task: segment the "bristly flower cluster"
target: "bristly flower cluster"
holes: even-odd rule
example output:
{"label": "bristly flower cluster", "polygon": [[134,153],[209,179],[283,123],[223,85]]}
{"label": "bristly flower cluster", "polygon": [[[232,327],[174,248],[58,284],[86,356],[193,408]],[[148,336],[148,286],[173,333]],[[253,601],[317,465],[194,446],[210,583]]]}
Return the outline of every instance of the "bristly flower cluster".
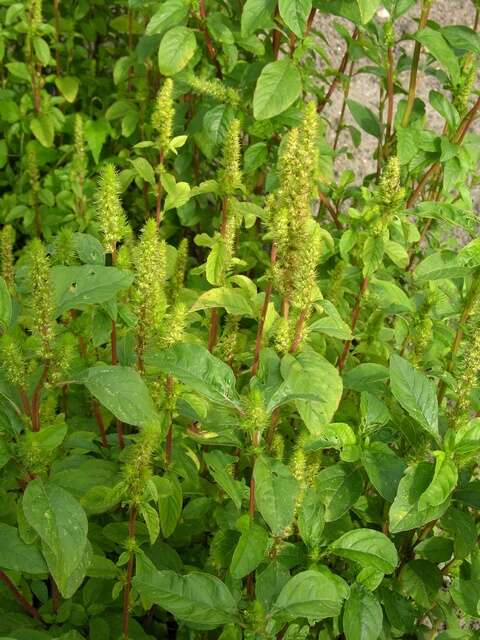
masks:
{"label": "bristly flower cluster", "polygon": [[172,138],[173,130],[173,120],[175,115],[175,111],[173,103],[173,81],[167,77],[158,93],[154,110],[152,117],[152,125],[158,136],[158,144],[162,155],[165,155],[169,147]]}
{"label": "bristly flower cluster", "polygon": [[99,185],[97,193],[97,217],[103,240],[105,251],[115,256],[117,248],[117,244],[123,239],[126,234],[128,229],[126,217],[121,203],[120,194],[121,190],[118,175],[114,165],[109,163],[103,169],[100,176]]}

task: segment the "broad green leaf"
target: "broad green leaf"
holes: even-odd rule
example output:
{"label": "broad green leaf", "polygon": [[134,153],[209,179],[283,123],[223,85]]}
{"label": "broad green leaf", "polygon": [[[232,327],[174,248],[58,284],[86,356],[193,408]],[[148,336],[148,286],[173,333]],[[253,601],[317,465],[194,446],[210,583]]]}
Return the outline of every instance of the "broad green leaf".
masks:
{"label": "broad green leaf", "polygon": [[367,24],[374,16],[377,10],[381,4],[382,0],[356,0],[358,7],[361,19],[362,24]]}
{"label": "broad green leaf", "polygon": [[32,132],[39,142],[45,147],[50,147],[53,145],[55,132],[52,118],[48,114],[43,114],[31,119],[30,126]]}
{"label": "broad green leaf", "polygon": [[217,238],[207,259],[206,266],[206,277],[208,282],[213,285],[221,285],[225,278],[225,265],[227,264],[228,250],[223,238]]}
{"label": "broad green leaf", "polygon": [[239,316],[253,316],[254,312],[250,301],[243,291],[239,289],[233,289],[226,286],[211,289],[200,296],[191,308],[191,311],[196,311],[204,309],[219,308],[224,308],[229,314]]}
{"label": "broad green leaf", "polygon": [[355,584],[351,587],[349,596],[345,604],[343,615],[343,628],[346,640],[376,640],[380,635],[382,630],[383,616],[382,608],[376,596],[364,587],[358,584]]}
{"label": "broad green leaf", "polygon": [[71,580],[80,577],[80,583],[86,571],[85,558],[87,551],[87,542],[88,522],[86,514],[78,502],[71,494],[52,483],[36,479],[29,483],[23,496],[23,511],[30,526],[37,532],[41,539],[44,547],[43,552],[49,568],[61,593],[68,597],[72,596],[70,585]]}
{"label": "broad green leaf", "polygon": [[204,347],[200,345],[183,343],[157,353],[146,360],[147,364],[151,364],[162,372],[171,374],[196,392],[217,404],[233,407],[239,407],[239,399],[235,386],[235,377],[231,367],[214,356]]}
{"label": "broad green leaf", "polygon": [[322,12],[342,17],[347,19],[358,25],[362,24],[362,20],[359,5],[356,0],[315,0],[314,4],[316,8]]}
{"label": "broad green leaf", "polygon": [[338,407],[342,393],[342,381],[337,369],[322,356],[313,351],[305,350],[297,356],[287,355],[282,359],[281,371],[284,381],[271,397],[268,403],[268,410],[270,411],[286,402],[295,401],[299,412],[311,434],[321,433],[323,427],[330,422]]}
{"label": "broad green leaf", "polygon": [[6,283],[3,277],[0,276],[0,326],[4,329],[8,328],[11,322],[12,316],[12,303],[9,291]]}
{"label": "broad green leaf", "polygon": [[398,563],[398,555],[394,544],[382,533],[372,529],[363,528],[353,530],[346,533],[333,543],[330,548],[334,554],[357,562],[366,567],[372,567],[384,573],[392,573],[395,569]]}
{"label": "broad green leaf", "polygon": [[437,506],[444,503],[449,497],[456,487],[458,476],[457,468],[453,460],[447,457],[443,451],[435,451],[434,455],[436,459],[434,475],[430,484],[422,494],[419,499],[418,505],[420,509]]}
{"label": "broad green leaf", "polygon": [[312,323],[309,327],[309,331],[319,332],[332,337],[342,340],[348,340],[352,338],[351,328],[344,321],[334,306],[329,301],[323,301],[322,306],[326,314],[327,315]]}
{"label": "broad green leaf", "polygon": [[80,261],[88,265],[104,265],[105,261],[105,253],[102,245],[98,239],[89,234],[77,232],[73,234],[73,240],[76,254]]}
{"label": "broad green leaf", "polygon": [[233,501],[237,509],[241,508],[243,492],[243,483],[235,479],[230,471],[237,458],[217,449],[204,453],[203,458],[209,470],[215,481],[221,488]]}
{"label": "broad green leaf", "polygon": [[273,607],[273,614],[281,619],[292,620],[301,617],[306,618],[312,622],[339,615],[344,601],[348,597],[349,591],[347,583],[341,578],[325,570],[318,571],[308,570],[299,573],[289,580],[280,593]]}
{"label": "broad green leaf", "polygon": [[436,565],[425,560],[413,560],[405,565],[400,574],[400,582],[403,593],[407,596],[412,599],[421,607],[428,610],[433,604],[442,585],[442,575]]}
{"label": "broad green leaf", "polygon": [[[139,506],[139,512],[141,516],[142,516],[147,528],[150,540],[150,544],[153,545],[157,539],[159,535],[160,531],[160,526],[159,515],[157,511],[153,506],[149,504],[144,503]],[[167,537],[165,533],[163,537]]]}
{"label": "broad green leaf", "polygon": [[258,30],[273,24],[273,13],[275,6],[275,0],[246,0],[246,1],[243,7],[241,18],[241,32],[242,38],[247,38]]}
{"label": "broad green leaf", "polygon": [[419,263],[415,270],[415,278],[420,283],[446,278],[453,278],[462,277],[468,274],[471,269],[467,267],[459,258],[459,252],[441,251],[428,256]]}
{"label": "broad green leaf", "polygon": [[385,389],[385,384],[389,378],[389,372],[388,368],[382,365],[374,363],[363,363],[353,368],[345,373],[343,377],[343,382],[346,389],[350,389],[359,392],[366,391],[376,395],[380,392],[381,394]]}
{"label": "broad green leaf", "polygon": [[450,507],[442,517],[440,523],[441,528],[449,535],[453,537],[453,545],[455,558],[465,558],[476,548],[477,542],[476,525],[475,520],[471,513],[467,511],[463,511],[454,507]]}
{"label": "broad green leaf", "polygon": [[418,528],[442,516],[449,506],[450,499],[448,497],[445,502],[439,505],[420,508],[419,503],[420,497],[431,483],[434,473],[434,466],[427,462],[422,462],[407,468],[405,475],[399,483],[398,491],[389,513],[390,526],[390,530],[393,534]]}
{"label": "broad green leaf", "polygon": [[56,304],[56,313],[58,317],[70,309],[82,309],[85,305],[100,304],[108,301],[115,297],[118,292],[128,288],[133,283],[133,275],[128,272],[112,267],[95,264],[90,264],[79,266],[71,266],[55,265],[51,270],[54,289],[54,296]]}
{"label": "broad green leaf", "polygon": [[384,609],[389,622],[395,628],[406,633],[414,629],[413,628],[416,616],[414,607],[410,601],[399,593],[386,589],[382,589],[381,593]]}
{"label": "broad green leaf", "polygon": [[4,523],[0,523],[0,569],[22,572],[30,574],[40,574],[49,572],[45,562],[37,546],[33,544],[26,544],[21,538],[16,527],[10,526]]}
{"label": "broad green leaf", "polygon": [[464,25],[451,25],[444,27],[441,31],[442,35],[453,48],[473,52],[477,54],[480,53],[480,35],[471,28]]}
{"label": "broad green leaf", "polygon": [[274,535],[279,535],[292,521],[294,516],[296,500],[299,490],[298,482],[287,467],[280,461],[262,455],[255,461],[254,472],[256,507],[272,531]]}
{"label": "broad green leaf", "polygon": [[241,535],[233,554],[230,566],[230,573],[236,579],[241,579],[255,570],[264,559],[270,538],[264,528],[250,521],[248,514],[241,526],[242,531]]}
{"label": "broad green leaf", "polygon": [[321,497],[317,488],[313,487],[306,492],[302,501],[298,515],[297,522],[298,530],[301,537],[306,546],[312,549],[316,548],[319,544],[321,539],[325,523],[324,517],[325,509]]}
{"label": "broad green leaf", "polygon": [[364,277],[368,277],[375,273],[382,265],[385,249],[385,243],[382,236],[378,235],[379,236],[369,236],[366,240],[363,246],[362,251],[363,270],[362,271]]}
{"label": "broad green leaf", "polygon": [[380,138],[381,132],[377,116],[365,105],[351,99],[347,100],[347,105],[352,116],[358,125],[367,133],[377,138]]}
{"label": "broad green leaf", "polygon": [[269,610],[285,585],[290,579],[290,573],[286,567],[276,558],[262,571],[257,571],[255,583],[255,593],[256,597],[262,604],[265,608]]}
{"label": "broad green leaf", "polygon": [[382,497],[389,502],[393,502],[397,493],[399,483],[406,469],[406,463],[386,444],[382,442],[372,442],[369,446],[362,451],[361,458],[363,465],[371,483]]}
{"label": "broad green leaf", "polygon": [[157,424],[159,418],[145,382],[137,371],[132,368],[118,365],[114,366],[102,365],[88,369],[83,373],[81,381],[93,396],[117,418],[123,422],[137,426]]}
{"label": "broad green leaf", "polygon": [[287,58],[267,64],[263,69],[257,81],[253,99],[253,112],[256,120],[266,120],[282,113],[296,101],[300,95],[302,90],[302,84],[300,74],[295,64]]}
{"label": "broad green leaf", "polygon": [[308,17],[312,8],[312,0],[279,0],[278,6],[280,15],[290,30],[300,38],[304,35]]}
{"label": "broad green leaf", "polygon": [[158,53],[159,70],[162,75],[169,76],[175,75],[185,67],[194,55],[197,45],[194,30],[181,26],[176,26],[166,32],[161,41]]}
{"label": "broad green leaf", "polygon": [[108,122],[104,118],[96,120],[88,120],[85,125],[84,129],[86,142],[96,164],[98,164],[102,148],[111,130]]}
{"label": "broad green leaf", "polygon": [[79,87],[79,80],[77,77],[69,76],[65,76],[56,78],[55,83],[60,92],[67,101],[67,102],[72,103],[75,101],[78,91]]}
{"label": "broad green leaf", "polygon": [[378,296],[378,308],[388,309],[389,313],[414,312],[414,305],[406,294],[398,285],[393,282],[381,280],[373,278],[369,286],[371,291]]}
{"label": "broad green leaf", "polygon": [[180,519],[183,506],[183,494],[181,485],[177,478],[172,474],[166,474],[162,477],[154,476],[153,480],[157,489],[158,499],[158,506],[160,522],[160,526],[163,538],[168,538],[174,531]]}
{"label": "broad green leaf", "polygon": [[226,585],[213,575],[205,573],[193,572],[185,576],[178,575],[172,571],[158,571],[150,561],[143,555],[138,555],[136,566],[136,574],[133,580],[133,586],[139,593],[144,604],[148,607],[155,604],[173,614],[178,620],[195,625],[197,629],[210,630],[224,624],[235,622],[238,617],[237,605]]}
{"label": "broad green leaf", "polygon": [[396,399],[409,415],[413,418],[428,432],[437,440],[439,439],[438,422],[438,403],[435,385],[422,373],[417,370],[406,360],[395,354],[390,357],[390,380],[392,392]]}
{"label": "broad green leaf", "polygon": [[156,182],[154,171],[151,165],[145,158],[139,157],[131,161],[138,175],[145,181],[153,186],[157,183]]}
{"label": "broad green leaf", "polygon": [[185,182],[175,182],[175,180],[166,180],[165,174],[162,178],[162,183],[167,192],[167,197],[165,198],[164,209],[165,212],[171,210],[171,209],[180,207],[186,204],[190,198],[190,185]]}
{"label": "broad green leaf", "polygon": [[459,82],[460,74],[460,66],[456,54],[445,39],[440,31],[437,31],[429,27],[425,27],[415,35],[416,40],[420,42],[438,61],[445,68],[451,79],[455,83]]}
{"label": "broad green leaf", "polygon": [[146,29],[146,35],[149,36],[156,34],[162,34],[168,29],[178,25],[186,19],[188,15],[188,3],[183,0],[167,0],[159,6],[158,10],[154,13],[149,22]]}
{"label": "broad green leaf", "polygon": [[343,516],[355,503],[361,495],[363,491],[363,481],[361,473],[353,464],[338,463],[324,469],[317,475],[315,484],[318,492],[324,502],[325,510],[325,522],[331,522],[337,520]]}

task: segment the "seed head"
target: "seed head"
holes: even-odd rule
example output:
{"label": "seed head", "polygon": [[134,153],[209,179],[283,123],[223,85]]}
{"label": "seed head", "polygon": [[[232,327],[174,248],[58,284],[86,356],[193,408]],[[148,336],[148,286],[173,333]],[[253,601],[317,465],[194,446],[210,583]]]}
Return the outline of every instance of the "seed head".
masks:
{"label": "seed head", "polygon": [[117,172],[113,164],[108,163],[101,172],[97,194],[97,201],[98,211],[97,216],[103,238],[105,252],[115,254],[117,245],[127,233],[128,226],[120,198],[120,185]]}

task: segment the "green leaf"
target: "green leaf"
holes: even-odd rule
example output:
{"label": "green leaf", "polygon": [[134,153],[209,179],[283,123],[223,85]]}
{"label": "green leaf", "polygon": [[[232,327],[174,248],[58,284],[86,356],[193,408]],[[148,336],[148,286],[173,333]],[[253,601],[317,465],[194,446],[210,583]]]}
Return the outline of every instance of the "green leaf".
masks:
{"label": "green leaf", "polygon": [[325,509],[319,493],[317,487],[312,487],[306,492],[301,504],[297,520],[298,530],[301,537],[306,546],[312,549],[316,548],[320,542],[324,528],[325,522],[324,516],[325,514]]}
{"label": "green leaf", "polygon": [[206,277],[208,282],[213,285],[220,285],[224,281],[226,260],[228,256],[228,253],[226,244],[222,238],[217,238],[207,259],[206,266]]}
{"label": "green leaf", "polygon": [[[139,505],[139,512],[143,518],[147,528],[150,540],[150,544],[153,545],[157,539],[159,535],[160,531],[160,526],[159,515],[157,511],[149,504],[143,504]],[[164,533],[163,536],[167,537]]]}
{"label": "green leaf", "polygon": [[215,481],[221,488],[233,501],[237,509],[241,508],[243,492],[243,484],[237,480],[234,479],[229,471],[234,463],[236,462],[237,458],[217,449],[204,453],[203,458],[207,466],[210,473],[213,477]]}
{"label": "green leaf", "polygon": [[476,525],[474,518],[468,511],[462,511],[458,508],[450,507],[442,517],[440,523],[441,528],[449,535],[453,537],[454,553],[455,558],[466,558],[476,547],[477,542]]}
{"label": "green leaf", "polygon": [[443,451],[435,451],[434,455],[436,459],[434,475],[430,484],[425,490],[419,498],[418,507],[422,509],[430,507],[435,507],[444,503],[449,497],[456,487],[458,476],[457,468],[453,460],[449,459]]}
{"label": "green leaf", "polygon": [[428,432],[437,440],[439,439],[438,422],[438,403],[435,385],[422,373],[418,371],[406,360],[395,354],[390,357],[390,378],[392,393],[396,399],[409,415],[413,418]]}
{"label": "green leaf", "polygon": [[419,263],[415,271],[415,279],[420,283],[446,278],[453,278],[462,277],[466,275],[470,272],[470,268],[466,267],[459,259],[459,252],[441,251],[428,256]]}
{"label": "green leaf", "polygon": [[85,574],[85,556],[87,549],[88,520],[84,510],[72,495],[54,484],[35,479],[29,483],[23,496],[23,510],[28,523],[39,535],[43,544],[43,553],[49,568],[61,593],[66,597],[71,597],[70,580],[80,572],[81,579]]}
{"label": "green leaf", "polygon": [[441,34],[453,48],[473,52],[477,54],[480,53],[480,35],[472,29],[464,25],[450,25],[441,29]]}
{"label": "green leaf", "polygon": [[443,582],[442,575],[436,565],[424,560],[413,560],[405,565],[400,575],[400,582],[403,593],[414,600],[419,606],[429,610],[435,601]]}
{"label": "green leaf", "polygon": [[381,4],[382,0],[356,0],[358,7],[361,19],[362,24],[367,24],[374,16],[376,12]]}
{"label": "green leaf", "polygon": [[156,181],[154,171],[152,167],[148,161],[145,158],[140,157],[130,160],[138,175],[146,182],[155,187]]}
{"label": "green leaf", "polygon": [[105,261],[105,253],[102,245],[98,239],[89,234],[77,232],[73,234],[73,240],[76,254],[80,261],[89,265],[104,265]]}
{"label": "green leaf", "polygon": [[136,574],[133,580],[133,586],[139,593],[143,602],[148,608],[155,604],[172,613],[178,620],[195,625],[196,628],[205,630],[214,629],[221,625],[235,622],[238,617],[237,605],[226,585],[214,576],[206,573],[193,572],[185,576],[178,575],[172,571],[158,571],[144,555],[138,555],[136,566]]}
{"label": "green leaf", "polygon": [[100,304],[108,301],[115,297],[118,292],[128,288],[133,283],[133,274],[113,267],[89,264],[81,266],[69,266],[55,265],[51,270],[54,289],[54,296],[56,304],[56,315],[59,316],[71,309],[82,309],[85,305]]}
{"label": "green leaf", "polygon": [[376,640],[380,635],[382,630],[383,616],[382,608],[375,595],[359,584],[353,584],[350,590],[350,594],[345,606],[343,614],[343,628],[346,640]]}
{"label": "green leaf", "polygon": [[415,611],[410,601],[399,593],[384,588],[381,593],[384,609],[389,622],[395,628],[406,633],[414,629],[413,628],[416,616]]}
{"label": "green leaf", "polygon": [[165,212],[182,206],[188,202],[190,198],[190,185],[185,182],[180,182],[176,183],[174,178],[171,175],[172,180],[167,180],[165,173],[162,177],[162,184],[167,192],[167,196],[165,200],[164,207]]}
{"label": "green leaf", "polygon": [[427,462],[422,462],[408,468],[404,476],[399,484],[398,491],[389,513],[390,526],[390,530],[393,534],[418,528],[442,516],[449,506],[450,499],[448,497],[445,502],[439,505],[420,508],[419,503],[420,497],[428,487],[433,479],[434,471],[434,466]]}
{"label": "green leaf", "polygon": [[374,363],[363,363],[353,368],[344,374],[343,381],[345,388],[359,392],[366,391],[375,395],[385,389],[385,384],[389,378],[389,371],[387,367]]}
{"label": "green leaf", "polygon": [[446,70],[453,82],[458,83],[460,76],[460,68],[457,56],[451,47],[439,31],[427,27],[417,32],[415,36],[416,40],[422,44],[440,63]]}
{"label": "green leaf", "polygon": [[241,18],[241,32],[242,38],[247,38],[258,30],[266,27],[270,27],[273,23],[272,17],[275,6],[275,0],[247,0],[243,7]]}
{"label": "green leaf", "polygon": [[162,372],[170,374],[198,393],[216,404],[229,406],[235,408],[240,406],[239,399],[235,386],[235,377],[231,368],[226,364],[214,356],[204,347],[200,345],[183,343],[162,351],[146,359],[146,363],[155,366]]}
{"label": "green leaf", "polygon": [[177,478],[172,474],[166,474],[162,477],[154,476],[153,480],[157,489],[158,499],[158,505],[160,520],[160,525],[163,537],[168,538],[174,531],[180,519],[183,506],[183,494],[181,485]]}
{"label": "green leaf", "polygon": [[315,484],[318,491],[322,498],[325,508],[325,522],[331,522],[337,520],[343,516],[355,503],[361,495],[363,491],[363,480],[360,472],[353,464],[338,463],[324,469],[317,475]]}
{"label": "green leaf", "polygon": [[4,523],[0,523],[0,569],[15,571],[31,574],[39,574],[48,572],[45,562],[37,546],[33,544],[26,544],[20,537],[17,528],[8,525]]}
{"label": "green leaf", "polygon": [[333,543],[330,548],[334,554],[357,562],[364,566],[373,568],[384,573],[392,573],[395,569],[398,563],[398,555],[394,544],[382,533],[373,529],[363,528],[347,532]]}
{"label": "green leaf", "polygon": [[398,486],[406,468],[406,463],[399,457],[395,453],[388,445],[382,442],[372,442],[369,446],[362,451],[361,458],[363,465],[371,483],[382,497],[389,502],[393,502],[397,493]]}
{"label": "green leaf", "polygon": [[4,329],[8,328],[11,322],[12,316],[12,303],[9,291],[6,283],[3,277],[0,276],[0,324]]}
{"label": "green leaf", "polygon": [[250,521],[248,514],[242,524],[242,532],[233,554],[230,566],[230,573],[236,579],[241,579],[255,570],[264,559],[270,538],[264,528]]}
{"label": "green leaf", "polygon": [[135,369],[118,365],[114,366],[103,365],[89,368],[83,373],[81,381],[93,396],[117,418],[123,422],[137,426],[157,424],[159,418],[147,387],[141,376]]}
{"label": "green leaf", "polygon": [[278,6],[280,15],[288,27],[297,37],[301,38],[304,34],[306,30],[306,26],[308,17],[312,8],[312,0],[279,0]]}
{"label": "green leaf", "polygon": [[254,471],[256,507],[272,531],[274,535],[279,535],[292,521],[294,516],[296,500],[299,490],[298,482],[287,467],[280,461],[262,455],[255,462]]}
{"label": "green leaf", "polygon": [[73,103],[75,100],[78,92],[79,86],[79,80],[77,77],[69,76],[62,77],[56,78],[55,83],[58,89],[63,96],[69,103]]}
{"label": "green leaf", "polygon": [[284,381],[269,400],[267,407],[269,411],[290,401],[296,401],[297,408],[309,431],[313,434],[321,433],[323,426],[329,423],[338,407],[342,393],[342,381],[337,369],[322,356],[313,351],[305,350],[297,356],[287,355],[282,359],[281,371]]}
{"label": "green leaf", "polygon": [[149,36],[156,34],[163,34],[166,30],[176,26],[183,22],[188,17],[188,4],[183,0],[165,0],[151,18],[146,29],[146,35]]}
{"label": "green leaf", "polygon": [[212,289],[200,295],[200,296],[191,308],[191,311],[196,311],[204,309],[219,308],[224,308],[229,314],[237,316],[246,316],[253,317],[254,313],[251,303],[249,299],[242,290],[225,286]]}
{"label": "green leaf", "polygon": [[295,64],[287,58],[267,64],[263,69],[257,81],[253,99],[253,109],[255,120],[266,120],[282,113],[296,101],[300,95],[302,90],[302,84],[300,74]]}
{"label": "green leaf", "polygon": [[84,132],[87,143],[96,164],[98,164],[102,148],[110,132],[110,127],[107,121],[104,118],[96,120],[89,120],[85,123]]}
{"label": "green leaf", "polygon": [[414,309],[413,304],[406,294],[398,285],[393,282],[381,280],[374,278],[370,284],[371,291],[378,296],[378,304],[379,308],[386,309],[392,314],[405,312],[409,312],[413,313]]}
{"label": "green leaf", "polygon": [[161,41],[158,53],[159,70],[162,75],[169,76],[174,75],[181,71],[188,63],[194,55],[197,45],[194,30],[181,26],[177,26],[166,32]]}
{"label": "green leaf", "polygon": [[342,340],[348,340],[352,338],[351,328],[344,321],[334,306],[326,300],[322,302],[322,306],[327,315],[312,323],[309,327],[309,331],[319,332],[332,337]]}
{"label": "green leaf", "polygon": [[366,106],[356,101],[350,99],[346,102],[352,116],[358,125],[367,133],[379,139],[381,135],[381,130],[377,116]]}
{"label": "green leaf", "polygon": [[334,575],[327,570],[323,571],[308,570],[299,573],[289,580],[280,593],[274,605],[273,615],[286,620],[293,620],[300,617],[306,618],[311,622],[316,622],[323,619],[339,615],[344,601],[349,593],[349,588],[345,581],[338,576]]}
{"label": "green leaf", "polygon": [[52,118],[48,115],[45,114],[31,119],[30,126],[32,132],[39,142],[45,147],[52,147],[54,140],[54,132],[55,134]]}

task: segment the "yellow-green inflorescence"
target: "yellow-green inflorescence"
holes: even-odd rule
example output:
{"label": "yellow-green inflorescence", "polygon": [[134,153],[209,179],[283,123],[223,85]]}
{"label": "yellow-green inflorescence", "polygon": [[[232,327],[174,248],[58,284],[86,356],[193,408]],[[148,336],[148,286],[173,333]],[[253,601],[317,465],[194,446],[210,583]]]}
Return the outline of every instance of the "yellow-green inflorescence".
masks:
{"label": "yellow-green inflorescence", "polygon": [[185,278],[188,260],[188,238],[183,238],[178,246],[175,264],[175,270],[172,281],[171,290],[171,297],[173,302],[177,301],[184,285]]}
{"label": "yellow-green inflorescence", "polygon": [[159,425],[153,424],[152,425],[144,426],[138,436],[138,440],[133,446],[129,447],[126,453],[126,461],[123,467],[123,491],[127,502],[132,506],[138,506],[142,501],[144,493],[148,486],[153,474],[153,463],[155,453],[161,442],[161,430]]}
{"label": "yellow-green inflorescence", "polygon": [[15,237],[15,233],[11,225],[6,224],[0,231],[0,253],[1,275],[4,279],[7,286],[10,291],[13,291],[14,287],[14,267],[13,248]]}
{"label": "yellow-green inflorescence", "polygon": [[31,292],[32,314],[31,313],[32,333],[40,338],[41,344],[40,355],[44,358],[50,357],[52,353],[52,343],[54,336],[54,313],[53,290],[50,268],[50,263],[44,246],[40,240],[35,239],[30,243],[29,252],[29,257]]}
{"label": "yellow-green inflorescence", "polygon": [[154,219],[149,219],[142,230],[139,242],[134,251],[133,261],[135,266],[136,278],[133,297],[134,307],[138,319],[137,330],[137,353],[141,358],[146,345],[149,339],[159,331],[166,309],[165,285],[166,269],[166,243],[161,239]]}
{"label": "yellow-green inflorescence", "polygon": [[29,12],[29,25],[32,32],[35,33],[38,29],[42,22],[42,0],[30,0],[29,5],[28,14]]}
{"label": "yellow-green inflorescence", "polygon": [[173,81],[167,77],[158,93],[155,106],[152,117],[152,125],[157,134],[157,139],[161,154],[165,155],[169,147],[173,133],[173,122],[175,114],[173,99]]}
{"label": "yellow-green inflorescence", "polygon": [[402,208],[405,198],[405,189],[401,186],[400,163],[397,156],[391,156],[388,160],[382,172],[378,188],[378,198],[382,211],[383,216],[389,217],[397,213]]}
{"label": "yellow-green inflorescence", "polygon": [[211,97],[219,101],[236,106],[239,102],[240,98],[238,93],[235,89],[227,87],[220,81],[216,79],[207,79],[201,78],[191,75],[188,79],[189,84],[195,92]]}
{"label": "yellow-green inflorescence", "polygon": [[466,115],[468,108],[468,103],[477,75],[477,61],[474,55],[470,51],[461,58],[460,63],[461,71],[459,83],[453,88],[453,104],[456,108],[460,116],[463,117]]}
{"label": "yellow-green inflorescence", "polygon": [[40,175],[38,167],[37,156],[35,151],[33,147],[29,147],[27,151],[26,159],[27,169],[27,173],[29,178],[31,194],[31,198],[35,203],[38,198],[38,194],[40,190],[41,186],[40,181]]}
{"label": "yellow-green inflorescence", "polygon": [[117,172],[113,164],[108,163],[103,169],[100,176],[99,185],[97,193],[97,217],[103,239],[104,248],[107,253],[116,254],[117,245],[127,233],[128,227],[120,196],[121,189]]}
{"label": "yellow-green inflorescence", "polygon": [[0,352],[2,365],[2,369],[8,382],[15,387],[24,388],[27,378],[27,368],[26,361],[19,342],[13,337],[5,334],[0,340]]}
{"label": "yellow-green inflorescence", "polygon": [[480,323],[477,315],[477,321],[470,335],[463,357],[463,361],[459,377],[457,382],[456,395],[457,400],[456,413],[456,421],[458,422],[467,415],[471,405],[471,394],[478,382],[478,375],[480,371]]}

